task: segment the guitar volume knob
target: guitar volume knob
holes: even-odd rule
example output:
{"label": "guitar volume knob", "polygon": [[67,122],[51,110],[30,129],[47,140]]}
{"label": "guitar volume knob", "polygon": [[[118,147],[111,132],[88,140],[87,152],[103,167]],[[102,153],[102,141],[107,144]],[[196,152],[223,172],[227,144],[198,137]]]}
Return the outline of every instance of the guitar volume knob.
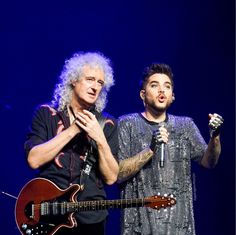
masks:
{"label": "guitar volume knob", "polygon": [[30,235],[31,234],[31,230],[29,229],[27,229],[26,232],[27,235]]}
{"label": "guitar volume knob", "polygon": [[22,226],[21,226],[23,230],[26,230],[27,228],[27,224],[22,224]]}

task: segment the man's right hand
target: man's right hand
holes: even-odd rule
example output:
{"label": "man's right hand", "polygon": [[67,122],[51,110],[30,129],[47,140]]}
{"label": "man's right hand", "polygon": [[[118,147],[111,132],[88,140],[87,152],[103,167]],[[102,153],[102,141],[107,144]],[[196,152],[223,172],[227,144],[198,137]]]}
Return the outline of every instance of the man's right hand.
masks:
{"label": "man's right hand", "polygon": [[168,138],[169,134],[167,130],[164,126],[159,127],[157,130],[156,129],[153,133],[151,142],[150,147],[150,149],[154,152],[158,149],[156,148],[162,144],[160,143],[166,143],[168,142]]}

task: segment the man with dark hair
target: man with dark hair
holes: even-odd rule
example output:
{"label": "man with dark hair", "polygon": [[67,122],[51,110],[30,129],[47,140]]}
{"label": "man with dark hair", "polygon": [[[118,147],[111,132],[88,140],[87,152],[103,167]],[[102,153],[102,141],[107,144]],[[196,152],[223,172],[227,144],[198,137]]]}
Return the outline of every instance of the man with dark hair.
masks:
{"label": "man with dark hair", "polygon": [[168,65],[155,63],[145,69],[141,83],[140,96],[146,109],[141,113],[136,113],[120,116],[118,125],[119,145],[119,165],[120,169],[118,179],[121,189],[121,194],[122,198],[143,198],[159,194],[173,194],[177,202],[175,206],[170,209],[157,211],[146,207],[124,209],[122,216],[122,234],[131,235],[137,234],[148,235],[195,235],[191,177],[191,160],[197,161],[201,165],[208,168],[212,168],[217,164],[221,150],[219,131],[223,120],[221,116],[217,114],[209,114],[210,141],[207,145],[200,133],[192,118],[172,115],[166,112],[175,98],[173,91],[173,75],[171,69]]}
{"label": "man with dark hair", "polygon": [[[107,100],[107,94],[110,88],[114,84],[113,73],[109,60],[100,53],[87,52],[87,53],[80,52],[73,55],[65,64],[54,92],[54,98],[50,104],[40,106],[35,112],[30,131],[25,142],[25,149],[29,166],[34,169],[39,169],[39,177],[45,178],[51,181],[61,189],[64,190],[74,184],[80,185],[82,190],[74,197],[79,201],[104,200],[106,196],[103,183],[109,184],[113,184],[117,179],[119,167],[116,159],[118,148],[118,141],[116,120],[109,115],[102,112],[105,107]],[[57,227],[61,224],[67,224],[68,220],[55,219],[48,223],[44,222],[41,226],[48,226],[56,231],[56,234],[90,235],[92,234],[101,235],[105,234],[105,223],[107,215],[107,210],[91,211],[81,211],[74,214],[76,221],[72,220],[76,228]],[[61,211],[68,210],[61,201],[54,204],[53,212]],[[39,189],[46,193],[45,189]],[[89,206],[93,209],[93,204]]]}

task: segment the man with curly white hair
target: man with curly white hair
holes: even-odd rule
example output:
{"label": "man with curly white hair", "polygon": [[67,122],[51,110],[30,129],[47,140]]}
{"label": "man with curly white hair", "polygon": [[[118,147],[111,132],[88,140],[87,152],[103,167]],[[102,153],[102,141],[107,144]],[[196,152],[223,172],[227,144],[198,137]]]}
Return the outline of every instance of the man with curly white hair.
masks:
{"label": "man with curly white hair", "polygon": [[[113,117],[102,111],[105,107],[107,100],[107,94],[110,88],[114,84],[112,68],[110,64],[110,60],[100,53],[96,52],[80,52],[73,55],[70,59],[66,61],[60,77],[60,81],[56,86],[54,93],[54,97],[51,103],[38,107],[35,113],[30,130],[25,143],[25,149],[29,166],[34,169],[39,169],[38,176],[51,181],[62,191],[75,184],[80,185],[81,189],[76,196],[76,200],[80,201],[97,200],[104,200],[106,196],[103,183],[110,185],[114,183],[117,179],[118,171],[118,164],[116,159],[117,151],[117,130],[116,121]],[[62,204],[59,208],[54,202],[53,214],[54,218],[50,221],[50,215],[44,224],[50,224],[50,229],[57,234],[104,234],[107,211],[102,209],[81,211],[77,208],[75,213],[60,213],[54,211],[62,211]],[[61,199],[54,198],[60,202]]]}

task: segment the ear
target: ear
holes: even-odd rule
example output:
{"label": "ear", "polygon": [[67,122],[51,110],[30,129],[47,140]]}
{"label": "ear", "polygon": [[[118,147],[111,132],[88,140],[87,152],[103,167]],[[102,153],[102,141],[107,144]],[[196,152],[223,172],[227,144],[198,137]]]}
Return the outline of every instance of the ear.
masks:
{"label": "ear", "polygon": [[175,101],[175,94],[173,92],[172,97],[172,102]]}
{"label": "ear", "polygon": [[145,97],[145,90],[142,89],[140,92],[140,96],[143,101],[144,101]]}
{"label": "ear", "polygon": [[76,81],[72,81],[71,84],[72,87],[75,87],[76,83],[75,85]]}

